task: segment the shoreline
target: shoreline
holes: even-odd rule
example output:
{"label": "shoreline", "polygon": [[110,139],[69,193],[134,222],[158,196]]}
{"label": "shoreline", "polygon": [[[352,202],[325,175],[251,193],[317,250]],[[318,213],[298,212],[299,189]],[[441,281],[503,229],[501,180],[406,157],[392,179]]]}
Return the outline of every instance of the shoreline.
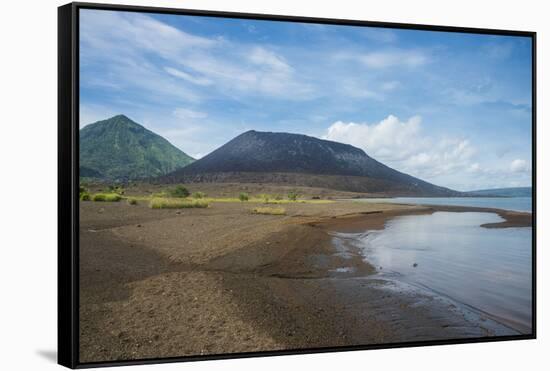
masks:
{"label": "shoreline", "polygon": [[[383,212],[352,214],[311,223],[311,225],[322,228],[329,233],[360,233],[371,230],[383,230],[387,222],[394,218],[402,216],[421,215],[428,215],[437,212],[474,212],[493,213],[499,215],[504,221],[493,223],[489,223],[478,225],[482,228],[495,229],[532,227],[532,217],[531,213],[522,212],[490,208],[479,208],[464,206],[422,205],[418,205],[421,209],[399,210],[392,210],[388,212]],[[466,310],[472,310],[477,313],[488,317],[506,327],[522,333],[529,332],[530,328],[514,320],[503,318],[452,298],[437,292],[433,292],[430,288],[417,286],[414,283],[394,278],[388,278],[393,282],[399,282],[403,284],[408,284],[424,290],[432,291],[433,295],[444,297],[465,307]],[[384,273],[380,271],[375,271],[374,274],[384,276]],[[372,265],[372,261],[365,257],[367,263]]]}
{"label": "shoreline", "polygon": [[[113,205],[86,203],[81,211],[81,360],[88,361],[310,348],[508,335],[518,333],[486,317],[469,317],[452,303],[436,299],[423,293],[389,289],[388,282],[376,276],[376,269],[350,244],[334,247],[331,231],[357,231],[382,228],[388,219],[402,215],[415,215],[451,210],[447,208],[388,204],[366,205],[336,202],[329,205],[287,204],[288,215],[284,217],[250,215],[246,205],[217,204],[212,209],[196,209],[177,212],[170,210],[151,210],[144,206]],[[525,225],[528,218],[498,210],[505,219],[498,227]],[[456,212],[472,211],[472,208],[451,207]],[[486,212],[494,209],[475,209]]]}
{"label": "shoreline", "polygon": [[[391,205],[416,207],[413,209],[401,210],[379,211],[363,213],[352,213],[339,216],[335,218],[323,219],[311,223],[314,225],[337,228],[336,232],[352,232],[370,228],[376,230],[383,229],[385,224],[389,219],[400,216],[413,215],[421,215],[432,214],[436,212],[473,212],[494,213],[504,219],[502,222],[483,224],[479,227],[488,228],[532,227],[532,213],[484,207],[456,206],[432,205],[419,205],[402,203],[393,203]],[[365,216],[369,216],[370,220],[363,220]]]}

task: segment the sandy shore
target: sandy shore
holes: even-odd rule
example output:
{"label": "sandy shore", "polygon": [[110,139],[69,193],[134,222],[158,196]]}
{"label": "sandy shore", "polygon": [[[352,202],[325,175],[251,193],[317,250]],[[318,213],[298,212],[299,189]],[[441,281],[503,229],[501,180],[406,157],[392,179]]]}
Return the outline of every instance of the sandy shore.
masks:
{"label": "sandy shore", "polygon": [[[516,334],[516,332],[487,318],[465,313],[450,302],[379,279],[374,270],[352,246],[334,246],[331,231],[354,231],[383,228],[385,221],[399,215],[430,213],[436,211],[486,211],[499,213],[506,221],[489,227],[529,226],[530,214],[485,209],[434,207],[338,201],[330,204],[287,204],[287,216],[254,215],[250,211],[255,205],[244,203],[216,203],[207,209],[153,210],[142,204],[84,202],[81,207],[80,286],[80,362],[323,347]],[[351,271],[342,270],[341,267],[354,267]]]}

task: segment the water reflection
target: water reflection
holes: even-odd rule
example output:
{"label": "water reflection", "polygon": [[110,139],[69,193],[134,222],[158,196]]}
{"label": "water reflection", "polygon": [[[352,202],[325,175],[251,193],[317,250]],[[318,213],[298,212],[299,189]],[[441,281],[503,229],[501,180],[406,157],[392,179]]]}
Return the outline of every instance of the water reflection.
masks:
{"label": "water reflection", "polygon": [[355,235],[368,261],[381,268],[383,272],[397,272],[403,280],[427,287],[436,292],[498,317],[516,329],[527,333],[531,332],[531,228],[488,229],[479,227],[482,224],[503,221],[498,215],[491,213],[467,212],[463,213],[437,212],[431,215],[409,216],[398,217],[388,222],[384,230]]}

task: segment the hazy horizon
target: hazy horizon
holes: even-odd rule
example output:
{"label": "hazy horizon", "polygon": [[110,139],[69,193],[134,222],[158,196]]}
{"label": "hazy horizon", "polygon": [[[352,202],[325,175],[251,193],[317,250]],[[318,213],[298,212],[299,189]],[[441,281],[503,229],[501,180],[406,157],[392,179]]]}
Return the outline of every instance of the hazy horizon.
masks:
{"label": "hazy horizon", "polygon": [[349,144],[362,149],[370,156],[391,167],[435,184],[459,190],[531,186],[531,46],[529,38],[343,26],[337,26],[188,16],[129,13],[98,10],[81,10],[81,87],[80,98],[81,126],[119,114],[123,114],[166,139],[189,155],[200,158],[243,132],[250,130],[298,133]]}

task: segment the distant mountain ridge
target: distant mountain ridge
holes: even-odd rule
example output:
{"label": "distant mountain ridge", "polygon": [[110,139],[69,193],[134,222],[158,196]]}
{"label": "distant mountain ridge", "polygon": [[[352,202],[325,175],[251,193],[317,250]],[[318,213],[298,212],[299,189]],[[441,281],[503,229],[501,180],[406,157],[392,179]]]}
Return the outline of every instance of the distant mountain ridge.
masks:
{"label": "distant mountain ridge", "polygon": [[473,196],[484,196],[507,197],[532,197],[532,187],[508,187],[510,188],[505,188],[487,189],[479,190],[464,192],[465,194]]}
{"label": "distant mountain ridge", "polygon": [[194,161],[194,159],[174,146],[165,139],[142,126],[123,115],[119,115],[90,124],[80,130],[80,177],[87,177],[97,179],[113,181],[123,181],[148,178],[165,175]]}
{"label": "distant mountain ridge", "polygon": [[316,138],[299,134],[264,132],[251,130],[240,135],[204,157],[187,166],[162,177],[160,181],[175,182],[231,182],[278,183],[327,188],[359,192],[383,192],[407,195],[429,195],[446,196],[457,195],[461,193],[446,188],[437,186],[391,168],[370,157],[362,150],[350,145]]}

